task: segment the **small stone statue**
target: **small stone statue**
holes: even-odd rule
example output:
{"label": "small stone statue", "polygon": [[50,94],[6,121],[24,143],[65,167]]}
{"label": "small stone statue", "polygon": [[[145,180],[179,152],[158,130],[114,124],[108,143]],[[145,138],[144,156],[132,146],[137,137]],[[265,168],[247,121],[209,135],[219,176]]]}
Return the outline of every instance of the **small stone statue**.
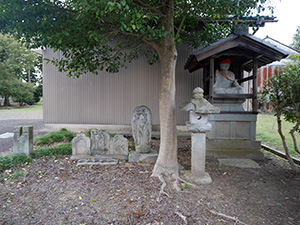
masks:
{"label": "small stone statue", "polygon": [[214,93],[217,94],[234,94],[238,93],[239,94],[243,94],[244,92],[243,88],[241,87],[235,79],[235,76],[233,72],[229,71],[230,64],[231,62],[229,58],[226,59],[219,62],[220,68],[220,70],[216,70],[216,81],[213,87]]}
{"label": "small stone statue", "polygon": [[151,139],[152,123],[152,119],[151,112],[149,108],[145,106],[139,106],[134,109],[132,117],[132,131],[135,144],[136,152],[141,153],[147,153],[151,152]]}

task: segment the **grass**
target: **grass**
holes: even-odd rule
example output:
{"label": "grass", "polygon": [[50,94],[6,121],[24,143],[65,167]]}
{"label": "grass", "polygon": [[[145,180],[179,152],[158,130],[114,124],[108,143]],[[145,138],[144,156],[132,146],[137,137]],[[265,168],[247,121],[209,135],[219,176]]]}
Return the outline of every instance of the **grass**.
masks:
{"label": "grass", "polygon": [[43,102],[41,101],[33,105],[29,106],[22,106],[14,105],[6,107],[0,107],[0,114],[13,113],[23,113],[38,112],[42,112],[43,110]]}
{"label": "grass", "polygon": [[41,136],[35,138],[34,143],[34,144],[39,146],[46,145],[50,145],[57,142],[63,142],[67,141],[68,142],[72,141],[72,140],[75,136],[72,132],[68,131],[64,128],[63,127],[60,131],[56,132],[51,132],[45,135]]}
{"label": "grass", "polygon": [[[71,142],[74,136],[72,132],[65,130],[67,129],[62,129],[57,132],[52,132],[42,136],[36,138],[35,141],[39,143],[39,147],[33,151],[33,154],[29,157],[24,154],[12,154],[4,156],[0,156],[0,173],[17,167],[23,164],[29,163],[32,158],[39,158],[47,156],[57,157],[61,155],[72,155],[72,143],[55,144],[57,145],[51,147],[47,146],[56,142]],[[20,172],[11,177],[16,179],[21,176]],[[3,180],[3,174],[0,174],[0,181]]]}
{"label": "grass", "polygon": [[44,147],[34,150],[34,153],[32,154],[32,158],[39,158],[47,156],[52,156],[57,157],[61,155],[71,155],[72,153],[72,144],[70,143],[63,143],[65,144],[56,145],[52,147]]}
{"label": "grass", "polygon": [[[257,133],[257,139],[263,141],[261,142],[265,144],[278,150],[284,151],[282,143],[282,141],[278,132],[277,122],[275,116],[271,114],[259,114],[257,120],[257,125],[256,129]],[[297,157],[299,158],[299,154],[295,152],[291,136],[289,132],[293,126],[293,124],[285,121],[282,118],[282,126],[283,132],[286,138],[287,145],[289,149],[292,156]],[[298,141],[298,145],[300,145],[300,134],[298,133],[297,132],[296,137]]]}
{"label": "grass", "polygon": [[0,157],[0,172],[4,172],[6,170],[14,168],[19,166],[19,165],[27,163],[31,161],[30,157],[27,156],[23,154],[9,154],[11,155],[1,156]]}

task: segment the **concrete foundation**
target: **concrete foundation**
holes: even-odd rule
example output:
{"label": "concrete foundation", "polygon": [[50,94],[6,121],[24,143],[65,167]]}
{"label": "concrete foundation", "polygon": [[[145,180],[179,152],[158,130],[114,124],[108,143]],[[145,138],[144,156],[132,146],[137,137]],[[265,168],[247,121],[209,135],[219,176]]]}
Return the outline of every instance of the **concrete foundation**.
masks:
{"label": "concrete foundation", "polygon": [[220,158],[248,158],[256,160],[261,160],[264,158],[264,154],[260,151],[261,147],[261,142],[256,140],[256,126],[257,114],[215,114],[209,116],[209,121],[212,125],[212,131],[208,134],[207,147],[207,156],[211,157]]}

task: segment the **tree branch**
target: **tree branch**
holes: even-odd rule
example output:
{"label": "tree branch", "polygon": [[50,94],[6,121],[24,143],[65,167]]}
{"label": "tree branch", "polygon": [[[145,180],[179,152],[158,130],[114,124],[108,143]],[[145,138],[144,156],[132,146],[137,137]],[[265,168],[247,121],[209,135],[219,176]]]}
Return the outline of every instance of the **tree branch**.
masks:
{"label": "tree branch", "polygon": [[175,36],[175,39],[178,38],[183,25],[186,18],[188,14],[188,13],[184,15],[182,19],[179,27],[178,28],[177,32]]}
{"label": "tree branch", "polygon": [[137,5],[150,10],[152,12],[162,17],[166,16],[159,10],[153,6],[149,4],[144,2],[145,1],[139,0],[133,0],[134,3],[137,4]]}
{"label": "tree branch", "polygon": [[298,148],[297,141],[297,140],[294,133],[299,129],[300,124],[300,120],[298,120],[296,124],[290,132],[290,133],[292,137],[294,146],[294,150],[299,154],[300,154],[300,152]]}
{"label": "tree branch", "polygon": [[141,43],[137,45],[129,48],[126,48],[118,50],[114,56],[109,59],[112,60],[113,60],[122,52],[133,50],[142,46],[144,44],[142,43]]}

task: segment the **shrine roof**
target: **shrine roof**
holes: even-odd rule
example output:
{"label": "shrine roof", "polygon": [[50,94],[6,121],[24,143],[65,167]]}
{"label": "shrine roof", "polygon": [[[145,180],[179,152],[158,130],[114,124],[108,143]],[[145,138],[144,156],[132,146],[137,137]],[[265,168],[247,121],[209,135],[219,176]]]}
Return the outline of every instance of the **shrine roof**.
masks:
{"label": "shrine roof", "polygon": [[252,62],[254,58],[257,58],[258,66],[259,67],[266,65],[275,61],[278,61],[288,56],[289,52],[284,49],[280,48],[273,44],[256,37],[250,34],[242,35],[231,34],[227,37],[219,40],[210,45],[192,53],[189,57],[185,65],[184,69],[188,69],[190,73],[201,68],[206,64],[210,62],[208,61],[213,58],[217,58],[225,56],[230,58],[234,63],[238,64],[243,65],[245,71],[251,71],[252,67]]}

